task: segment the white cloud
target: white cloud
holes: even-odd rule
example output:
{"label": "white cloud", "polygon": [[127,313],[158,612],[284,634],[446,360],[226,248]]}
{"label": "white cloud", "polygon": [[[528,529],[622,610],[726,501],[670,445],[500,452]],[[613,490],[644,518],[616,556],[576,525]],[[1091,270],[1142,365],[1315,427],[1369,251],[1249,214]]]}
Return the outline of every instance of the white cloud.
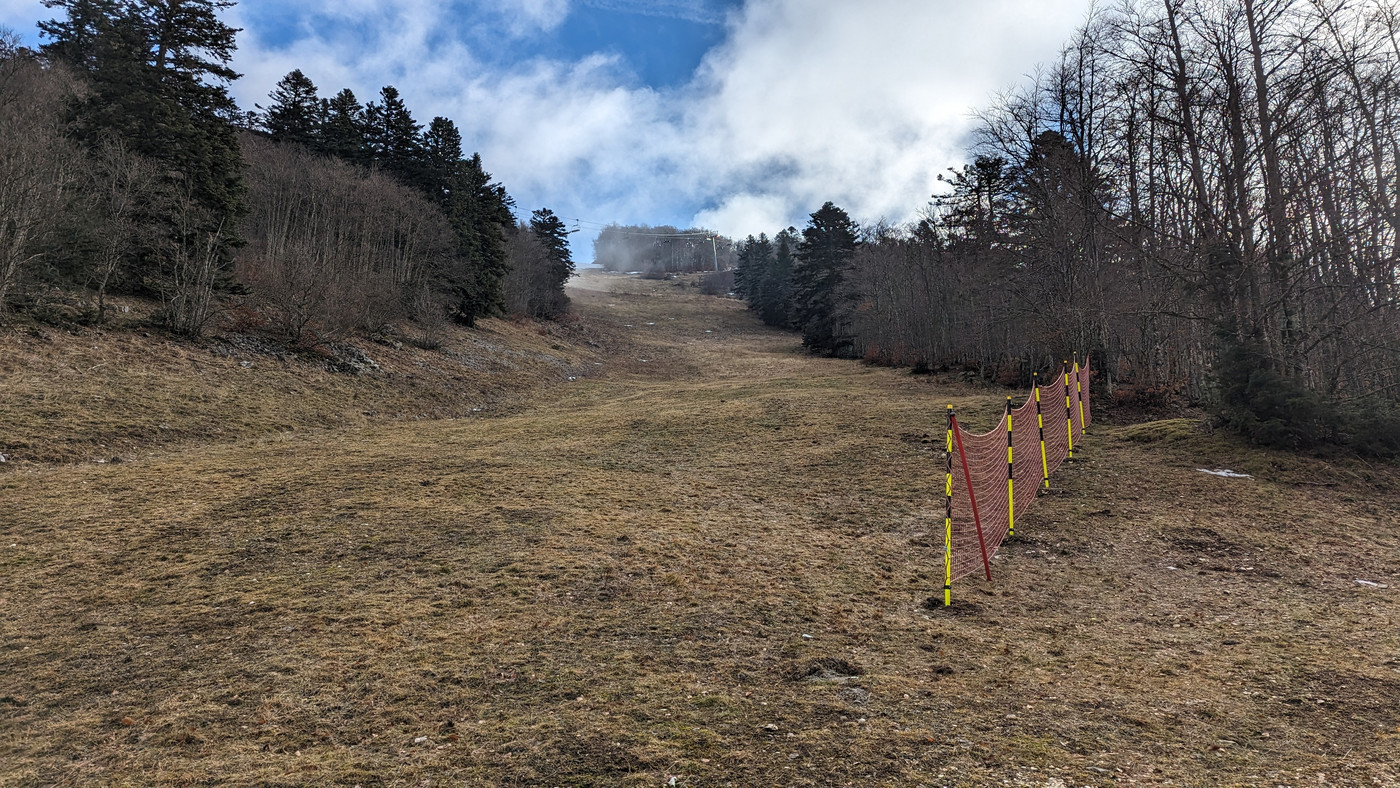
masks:
{"label": "white cloud", "polygon": [[527,35],[534,32],[555,30],[567,18],[570,5],[569,0],[485,0],[480,5],[494,10],[497,15],[504,20],[509,31],[517,37]]}
{"label": "white cloud", "polygon": [[[907,219],[928,200],[937,173],[963,159],[971,110],[986,103],[993,91],[1015,81],[1039,60],[1051,58],[1088,8],[1081,0],[960,2],[917,0],[884,0],[855,4],[831,0],[763,0],[749,4],[724,45],[709,53],[699,80],[706,99],[690,115],[690,125],[708,148],[708,159],[725,164],[728,177],[757,194],[785,200],[794,224],[826,200],[834,200],[860,219]],[[722,231],[751,230],[758,222],[735,212],[732,200],[699,216]],[[745,173],[766,171],[769,162],[778,165],[768,177],[749,179]]]}

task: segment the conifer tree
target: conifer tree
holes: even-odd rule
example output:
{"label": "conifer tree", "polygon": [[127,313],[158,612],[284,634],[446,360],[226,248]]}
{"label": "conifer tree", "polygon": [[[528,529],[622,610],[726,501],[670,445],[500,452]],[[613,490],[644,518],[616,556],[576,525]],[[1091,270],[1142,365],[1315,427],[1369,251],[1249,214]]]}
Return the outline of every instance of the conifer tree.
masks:
{"label": "conifer tree", "polygon": [[74,0],[64,6],[69,18],[47,23],[48,46],[62,52],[80,51],[88,46],[82,36],[96,32],[89,62],[93,89],[77,111],[79,127],[94,144],[110,134],[135,151],[165,164],[168,170],[177,172],[202,206],[221,217],[237,215],[242,202],[242,164],[233,124],[238,111],[225,86],[239,75],[229,67],[237,31],[220,21],[217,14],[235,4],[229,0],[132,0],[107,7],[107,16],[93,25],[80,16],[91,11],[92,5]]}
{"label": "conifer tree", "polygon": [[457,259],[445,273],[444,289],[454,298],[452,317],[463,325],[474,326],[478,318],[498,313],[505,307],[500,283],[509,269],[506,241],[507,230],[514,227],[513,203],[502,185],[492,181],[490,173],[485,171],[479,153],[460,162],[460,171],[448,196],[445,209],[458,237],[459,246]]}
{"label": "conifer tree", "polygon": [[150,226],[146,247],[138,251],[140,280],[167,301],[166,318],[177,331],[197,332],[208,315],[209,288],[224,278],[237,239],[233,229],[243,206],[243,162],[233,125],[239,113],[225,86],[239,75],[229,67],[237,31],[221,21],[218,14],[235,4],[230,0],[125,0],[100,7],[103,19],[89,17],[99,5],[76,0],[51,4],[66,11],[65,18],[44,23],[50,50],[72,58],[89,72],[90,90],[75,108],[76,131],[94,148],[110,139],[157,163],[166,175],[160,198],[149,205],[143,221]]}
{"label": "conifer tree", "polygon": [[422,174],[423,141],[421,135],[422,125],[416,122],[394,86],[386,86],[381,89],[380,103],[370,103],[365,110],[366,141],[374,161],[409,185],[422,187]]}
{"label": "conifer tree", "polygon": [[323,100],[320,114],[323,119],[316,150],[354,164],[364,165],[369,163],[365,110],[351,90],[347,88],[342,90],[331,99]]}
{"label": "conifer tree", "polygon": [[804,344],[816,352],[831,355],[845,355],[850,351],[851,339],[838,310],[837,292],[849,263],[859,244],[857,227],[845,211],[829,202],[812,214],[795,252],[793,322],[802,331]]}
{"label": "conifer tree", "polygon": [[440,204],[447,203],[463,171],[463,158],[461,133],[450,119],[442,117],[434,117],[423,137],[423,154],[424,186],[430,197]]}
{"label": "conifer tree", "polygon": [[758,286],[765,276],[772,262],[772,244],[764,233],[756,238],[750,234],[739,254],[735,273],[734,292],[749,300],[751,308],[758,310],[761,306],[753,299],[758,293]]}
{"label": "conifer tree", "polygon": [[568,240],[568,231],[563,221],[548,208],[543,208],[533,212],[530,221],[531,230],[546,249],[552,264],[551,273],[552,284],[561,290],[575,271]]}
{"label": "conifer tree", "polygon": [[41,51],[52,60],[67,63],[89,72],[95,64],[99,34],[118,16],[119,5],[118,0],[43,0],[44,7],[51,9],[64,9],[63,17],[37,23],[41,34],[50,41],[41,47]]}
{"label": "conifer tree", "polygon": [[538,317],[554,318],[565,312],[569,302],[564,290],[575,269],[568,241],[568,231],[563,221],[549,209],[543,208],[533,212],[529,224],[530,233],[543,247],[548,263],[544,270],[536,275],[529,313]]}
{"label": "conifer tree", "polygon": [[316,85],[298,69],[292,71],[279,81],[270,96],[272,101],[267,110],[264,123],[266,129],[275,141],[313,146],[319,142],[324,110],[323,102],[318,98]]}
{"label": "conifer tree", "polygon": [[755,292],[749,296],[750,303],[759,313],[762,320],[769,325],[786,328],[791,325],[792,278],[794,241],[798,233],[793,226],[779,232],[775,239],[772,260],[755,286]]}

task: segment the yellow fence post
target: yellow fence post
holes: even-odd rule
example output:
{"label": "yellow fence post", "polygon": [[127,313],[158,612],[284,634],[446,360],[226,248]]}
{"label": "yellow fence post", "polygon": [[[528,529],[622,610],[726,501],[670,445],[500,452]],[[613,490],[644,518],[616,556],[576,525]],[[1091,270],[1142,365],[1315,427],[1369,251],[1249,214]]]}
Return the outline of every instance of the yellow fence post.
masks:
{"label": "yellow fence post", "polygon": [[1038,382],[1038,373],[1033,373],[1033,390],[1037,415],[1037,422],[1042,463],[1043,484],[1045,489],[1049,490],[1048,463],[1045,445],[1043,418],[1041,407],[1041,394]]}
{"label": "yellow fence post", "polygon": [[945,571],[944,602],[945,606],[951,605],[952,559],[952,507],[953,467],[952,462],[954,421],[953,416],[953,406],[949,403],[947,410],[946,457],[945,498],[945,542],[944,555]]}
{"label": "yellow fence post", "polygon": [[1015,531],[1014,477],[1012,419],[1012,397],[1008,396],[1006,400],[1006,409],[1005,416],[1007,424],[1007,472],[1008,514],[1009,520],[1008,529],[1008,537],[1014,537]]}
{"label": "yellow fence post", "polygon": [[1073,411],[1070,398],[1070,390],[1068,384],[1068,373],[1066,369],[1068,361],[1062,362],[1062,370],[1063,384],[1065,399],[1066,415],[1068,450],[1068,460],[1072,461],[1074,459],[1073,450],[1073,419],[1072,415]]}
{"label": "yellow fence post", "polygon": [[1076,352],[1074,363],[1074,373],[1076,385],[1076,397],[1078,405],[1081,434],[1082,435],[1085,429],[1084,406],[1083,401],[1082,380]]}

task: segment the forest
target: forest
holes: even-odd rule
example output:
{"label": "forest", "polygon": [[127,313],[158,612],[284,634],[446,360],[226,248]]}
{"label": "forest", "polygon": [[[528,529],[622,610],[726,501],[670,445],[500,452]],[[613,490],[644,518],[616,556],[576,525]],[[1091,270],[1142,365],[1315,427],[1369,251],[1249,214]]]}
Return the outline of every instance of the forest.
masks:
{"label": "forest", "polygon": [[1400,16],[1389,4],[1331,0],[1130,0],[1095,10],[1055,61],[979,110],[971,162],[950,171],[915,223],[859,226],[830,202],[805,227],[746,239],[738,250],[738,289],[766,322],[798,329],[813,352],[918,368],[975,370],[989,378],[1025,386],[1033,373],[1054,370],[1072,349],[1091,354],[1096,384],[1120,403],[1207,405],[1222,423],[1264,444],[1293,447],[1342,444],[1367,453],[1400,453],[1400,312],[1397,308],[1397,256],[1400,245]]}
{"label": "forest", "polygon": [[102,325],[109,320],[107,296],[118,293],[147,297],[160,303],[151,324],[183,336],[198,336],[221,318],[308,349],[335,335],[376,330],[406,319],[429,329],[448,319],[471,327],[481,317],[516,315],[553,319],[568,309],[563,287],[573,270],[567,229],[547,207],[519,222],[511,196],[487,171],[480,155],[465,156],[462,135],[452,120],[441,116],[420,124],[392,85],[364,104],[348,88],[324,98],[308,76],[295,69],[274,86],[265,109],[241,110],[229,95],[237,32],[220,19],[233,0],[44,0],[56,16],[38,25],[44,42],[37,50],[25,48],[12,30],[0,34],[0,310]]}

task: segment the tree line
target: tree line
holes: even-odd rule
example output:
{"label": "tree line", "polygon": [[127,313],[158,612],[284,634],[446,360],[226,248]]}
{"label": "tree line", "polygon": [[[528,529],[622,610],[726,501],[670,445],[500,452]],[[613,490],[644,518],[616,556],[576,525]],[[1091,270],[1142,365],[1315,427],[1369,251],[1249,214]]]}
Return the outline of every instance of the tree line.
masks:
{"label": "tree line", "polygon": [[1400,452],[1400,311],[1397,307],[1400,245],[1400,19],[1387,3],[1332,0],[1126,0],[1089,18],[1053,63],[981,110],[971,162],[943,176],[945,187],[909,226],[871,225],[830,234],[833,205],[814,213],[807,229],[745,240],[740,252],[740,288],[767,321],[800,328],[812,349],[889,364],[975,369],[992,378],[1025,383],[1031,372],[1054,369],[1069,348],[1091,352],[1104,394],[1146,402],[1180,399],[1211,406],[1222,421],[1261,442],[1291,447],[1337,442],[1375,453]]}
{"label": "tree line", "polygon": [[465,157],[461,133],[448,117],[420,124],[392,85],[363,106],[349,89],[323,99],[307,75],[293,70],[274,87],[267,107],[243,112],[229,96],[237,32],[220,19],[232,0],[44,0],[56,17],[38,24],[44,42],[37,51],[24,48],[12,32],[0,33],[0,306],[40,313],[62,292],[88,287],[97,306],[84,318],[106,320],[106,295],[118,291],[160,299],[156,321],[174,332],[198,336],[220,312],[236,304],[245,323],[263,326],[294,342],[311,343],[336,332],[375,330],[397,320],[437,321],[448,318],[469,326],[484,316],[512,314],[554,318],[568,308],[562,287],[574,270],[565,225],[548,209],[535,210],[527,222],[517,221],[511,196],[485,169],[479,153]]}

